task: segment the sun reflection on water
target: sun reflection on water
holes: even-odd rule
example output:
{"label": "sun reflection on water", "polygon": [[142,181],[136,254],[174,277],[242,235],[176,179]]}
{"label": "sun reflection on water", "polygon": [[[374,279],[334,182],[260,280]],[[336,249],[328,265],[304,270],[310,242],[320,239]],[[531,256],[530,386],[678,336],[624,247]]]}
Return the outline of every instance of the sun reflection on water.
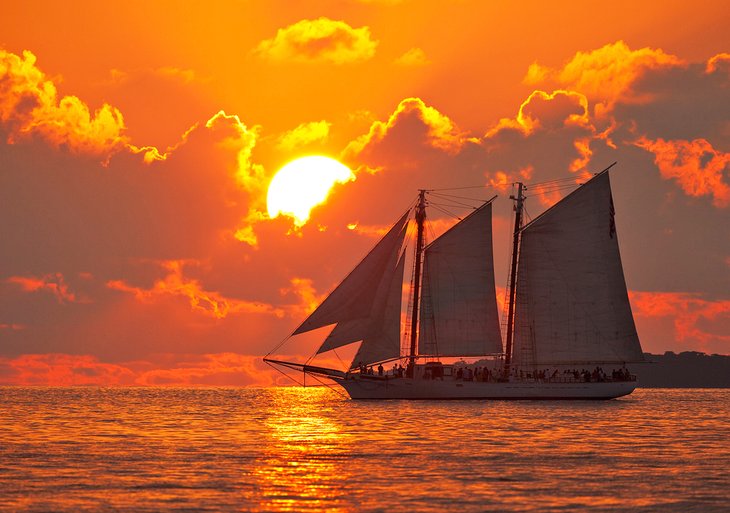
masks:
{"label": "sun reflection on water", "polygon": [[258,507],[253,511],[300,511],[304,503],[308,511],[324,511],[338,513],[353,511],[353,505],[347,492],[349,466],[347,462],[351,456],[350,446],[352,435],[343,431],[341,425],[318,404],[331,397],[331,392],[322,388],[289,388],[277,390],[264,423],[263,455],[251,471],[256,483],[254,495],[248,499]]}

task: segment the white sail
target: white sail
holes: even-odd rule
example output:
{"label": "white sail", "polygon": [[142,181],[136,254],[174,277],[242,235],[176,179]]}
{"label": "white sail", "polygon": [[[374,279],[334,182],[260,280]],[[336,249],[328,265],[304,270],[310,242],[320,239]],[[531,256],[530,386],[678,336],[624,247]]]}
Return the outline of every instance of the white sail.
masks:
{"label": "white sail", "polygon": [[408,217],[408,211],[389,231],[383,238],[353,270],[304,321],[292,334],[299,334],[332,324],[366,318],[370,315],[381,282],[390,264],[395,262],[393,255],[397,255],[402,244],[405,233],[405,227]]}
{"label": "white sail", "polygon": [[425,249],[423,281],[419,329],[419,354],[446,356],[477,356],[502,352],[502,344],[495,293],[492,242],[492,211],[491,202],[481,207],[439,237]]}
{"label": "white sail", "polygon": [[401,300],[402,296],[402,287],[404,270],[405,254],[402,254],[388,284],[388,293],[377,318],[373,319],[372,330],[369,335],[364,338],[352,363],[353,368],[361,362],[366,365],[375,362],[396,358],[400,355]]}
{"label": "white sail", "polygon": [[523,228],[521,236],[516,292],[513,363],[517,366],[604,363],[616,363],[642,360],[642,353],[630,307],[620,258],[608,172],[603,172],[578,189]]}

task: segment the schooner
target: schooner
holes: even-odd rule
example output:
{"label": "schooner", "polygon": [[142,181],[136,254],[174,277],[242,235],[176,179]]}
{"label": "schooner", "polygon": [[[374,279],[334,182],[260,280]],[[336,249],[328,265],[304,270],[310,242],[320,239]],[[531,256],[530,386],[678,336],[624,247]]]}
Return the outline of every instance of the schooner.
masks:
{"label": "schooner", "polygon": [[[404,242],[411,211],[406,212],[353,270],[292,333],[291,337],[327,326],[335,325],[314,355],[357,342],[361,343],[347,371],[265,357],[269,364],[302,371],[306,375],[333,380],[354,399],[609,399],[629,394],[636,388],[636,378],[628,373],[624,365],[644,360],[632,314],[620,257],[608,168],[597,174],[533,220],[523,225],[524,185],[517,182],[514,231],[509,279],[504,345],[497,306],[492,245],[492,197],[428,245],[423,243],[428,190],[421,190],[415,208],[416,238],[411,296],[410,329],[401,351],[401,302],[406,250]],[[477,357],[485,358],[469,366],[441,361]]]}

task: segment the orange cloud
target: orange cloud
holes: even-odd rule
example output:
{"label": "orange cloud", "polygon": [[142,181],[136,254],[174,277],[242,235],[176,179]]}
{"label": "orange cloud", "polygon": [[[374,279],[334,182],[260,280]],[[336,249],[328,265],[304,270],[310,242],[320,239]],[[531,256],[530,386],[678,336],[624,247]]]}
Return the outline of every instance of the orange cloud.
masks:
{"label": "orange cloud", "polygon": [[26,327],[25,325],[14,323],[0,323],[0,330],[4,330],[19,331],[25,329]]}
{"label": "orange cloud", "polygon": [[318,295],[311,279],[301,278],[294,277],[290,281],[290,287],[282,288],[280,292],[282,296],[293,295],[296,299],[296,305],[291,309],[293,317],[304,317],[313,311],[321,302],[324,298],[325,294]]}
{"label": "orange cloud", "polygon": [[430,63],[424,51],[421,48],[415,47],[410,49],[394,61],[396,65],[408,67],[415,67],[424,66]]}
{"label": "orange cloud", "polygon": [[725,70],[726,73],[730,72],[730,53],[721,53],[714,56],[709,59],[706,65],[706,73],[711,74],[719,70]]}
{"label": "orange cloud", "polygon": [[31,292],[44,291],[49,292],[55,296],[58,302],[62,304],[67,303],[81,302],[82,301],[70,290],[61,273],[51,273],[40,278],[31,276],[28,277],[18,276],[11,277],[6,280],[9,283],[18,285],[24,292]]}
{"label": "orange cloud", "polygon": [[278,138],[277,147],[283,150],[288,151],[317,142],[323,142],[327,140],[331,123],[323,120],[315,122],[303,123],[292,130],[285,133]]}
{"label": "orange cloud", "polygon": [[[514,195],[516,188],[512,188],[515,183],[520,182],[527,183],[524,192],[526,198],[536,197],[543,207],[550,207],[559,201],[562,196],[562,191],[573,188],[575,186],[568,183],[564,183],[556,184],[555,182],[539,183],[532,185],[529,184],[535,173],[535,169],[533,165],[528,165],[513,173],[501,170],[493,172],[487,172],[488,184],[492,187],[501,191],[504,195],[510,187]],[[590,174],[586,172],[576,176],[574,183],[578,184],[585,180],[590,178]],[[580,150],[578,147],[579,141],[576,141],[576,148]],[[570,170],[574,172],[572,165]]]}
{"label": "orange cloud", "polygon": [[370,59],[374,54],[378,42],[371,39],[369,27],[353,28],[343,21],[338,21],[323,17],[313,20],[302,20],[278,31],[274,38],[262,41],[257,47],[255,51],[260,57],[275,61],[322,62],[341,64]]}
{"label": "orange cloud", "polygon": [[573,91],[557,90],[550,93],[540,90],[534,90],[520,106],[516,118],[503,118],[495,127],[488,131],[485,137],[490,138],[504,129],[515,129],[528,136],[539,129],[550,130],[556,130],[569,125],[587,126],[589,124],[588,101],[585,95]]}
{"label": "orange cloud", "polygon": [[139,147],[128,142],[126,146],[128,150],[135,154],[143,154],[143,161],[148,164],[149,164],[155,161],[164,161],[177,149],[188,141],[189,136],[199,127],[198,123],[195,123],[184,133],[179,141],[175,144],[166,148],[164,152],[160,151],[156,146],[145,146]]}
{"label": "orange cloud", "polygon": [[218,353],[186,357],[183,361],[175,363],[173,367],[167,368],[157,368],[140,372],[135,379],[135,384],[146,386],[192,386],[196,385],[239,386],[270,386],[276,383],[276,374],[267,367],[259,357],[229,353]]}
{"label": "orange cloud", "polygon": [[529,181],[533,175],[534,171],[534,167],[532,165],[528,165],[515,173],[511,173],[503,170],[499,170],[492,172],[487,172],[486,175],[489,186],[501,191],[504,192],[516,182],[525,181]]}
{"label": "orange cloud", "polygon": [[[585,137],[586,138],[581,138],[574,141],[574,145],[580,156],[573,161],[570,165],[569,170],[574,173],[587,168],[593,155],[593,153],[590,147],[591,138]],[[589,174],[583,177],[585,179],[589,179],[591,175]]]}
{"label": "orange cloud", "polygon": [[490,187],[494,188],[503,192],[507,190],[507,189],[513,182],[510,176],[507,172],[500,170],[495,171],[487,173],[488,183]]}
{"label": "orange cloud", "polygon": [[508,302],[507,295],[507,287],[495,286],[496,297],[498,309],[500,315],[506,312]]}
{"label": "orange cloud", "polygon": [[169,66],[164,66],[153,69],[140,69],[129,72],[117,69],[112,69],[110,73],[111,75],[111,82],[116,83],[125,83],[129,81],[134,77],[140,75],[154,75],[170,79],[176,80],[183,83],[188,84],[198,80],[195,70],[189,69],[185,69]]}
{"label": "orange cloud", "polygon": [[223,353],[196,355],[164,354],[155,356],[157,361],[137,361],[117,364],[100,362],[96,356],[51,353],[47,354],[27,354],[12,358],[0,357],[0,385],[27,386],[231,386],[269,386],[278,382],[278,375],[264,364],[260,357],[233,353]]}
{"label": "orange cloud", "polygon": [[550,80],[579,92],[597,102],[601,102],[609,109],[620,96],[626,99],[632,85],[645,71],[667,67],[683,66],[684,62],[676,56],[666,53],[662,50],[645,47],[638,50],[631,50],[624,41],[618,41],[589,52],[579,52],[561,69],[553,69],[534,63],[530,67],[524,81],[529,84],[541,83]]}
{"label": "orange cloud", "polygon": [[195,71],[191,69],[185,69],[169,66],[164,66],[154,70],[154,73],[163,76],[177,79],[185,83],[190,83],[197,79]]}
{"label": "orange cloud", "polygon": [[239,184],[246,190],[250,192],[259,192],[266,180],[263,167],[252,162],[252,152],[256,144],[260,129],[257,125],[250,129],[243,123],[237,115],[229,115],[221,110],[208,120],[205,125],[206,128],[223,132],[224,138],[220,146],[237,151],[237,166],[235,174]]}
{"label": "orange cloud", "polygon": [[234,238],[255,248],[258,244],[258,239],[254,230],[254,225],[269,218],[266,214],[266,193],[270,177],[266,173],[262,165],[253,162],[252,153],[259,137],[260,127],[248,128],[237,115],[229,115],[221,110],[206,122],[205,127],[214,131],[221,132],[223,140],[218,144],[237,153],[236,166],[234,172],[237,183],[244,190],[249,193],[248,202],[248,212],[241,220],[239,225],[234,231]]}
{"label": "orange cloud", "polygon": [[[251,218],[245,218],[241,221],[244,223],[234,230],[233,237],[238,241],[248,245],[255,249],[258,249],[258,237],[253,229],[256,222],[265,220],[266,218],[262,216],[252,223]],[[247,222],[251,224],[244,224]]]}
{"label": "orange cloud", "polygon": [[530,85],[534,85],[542,83],[548,80],[551,74],[551,69],[547,67],[542,66],[536,62],[533,62],[528,68],[527,74],[523,79],[523,83]]}
{"label": "orange cloud", "polygon": [[0,384],[22,386],[41,385],[45,386],[110,385],[130,385],[135,383],[135,373],[125,366],[99,362],[95,356],[87,355],[51,354],[29,354],[10,359],[0,357]]}
{"label": "orange cloud", "polygon": [[686,194],[696,197],[703,196],[713,196],[713,205],[720,208],[730,206],[730,179],[728,179],[728,171],[730,164],[730,153],[725,153],[714,149],[706,139],[696,139],[692,141],[658,139],[654,141],[642,136],[634,144],[639,147],[653,153],[655,157],[654,161],[664,179],[674,179],[680,186]]}
{"label": "orange cloud", "polygon": [[[31,51],[24,51],[22,57],[0,49],[0,121],[9,128],[8,142],[12,143],[21,138],[37,135],[55,147],[64,147],[73,152],[104,156],[107,160],[113,154],[125,149],[133,153],[142,153],[145,162],[149,163],[155,160],[164,160],[179,144],[162,152],[151,146],[138,147],[130,143],[129,138],[123,134],[125,127],[123,116],[119,110],[106,103],[92,114],[88,105],[75,96],[59,97],[56,87],[36,65],[36,57]],[[173,74],[173,68],[162,68],[161,73]],[[183,135],[183,142],[188,134]]]}
{"label": "orange cloud", "polygon": [[[678,341],[692,342],[696,341],[703,345],[714,343],[730,343],[730,337],[727,333],[730,326],[730,300],[722,300],[712,301],[704,299],[699,294],[689,293],[661,292],[629,292],[634,315],[638,318],[673,318],[674,330]],[[713,328],[715,332],[708,331]]]}
{"label": "orange cloud", "polygon": [[368,133],[351,142],[343,153],[346,155],[362,153],[367,146],[381,142],[391,130],[395,129],[396,125],[411,119],[417,120],[426,127],[426,141],[430,146],[452,154],[458,153],[466,140],[464,135],[449,118],[434,108],[426,105],[420,98],[406,98],[400,102],[396,110],[392,113],[387,122],[377,121],[373,122]]}
{"label": "orange cloud", "polygon": [[363,225],[358,222],[354,222],[347,225],[347,229],[348,229],[358,234],[364,235],[373,238],[378,239],[382,237],[387,233],[391,226],[385,225]]}
{"label": "orange cloud", "polygon": [[105,104],[92,115],[88,106],[75,96],[66,96],[59,98],[55,85],[35,66],[36,58],[34,54],[25,50],[22,57],[0,49],[0,120],[11,128],[9,141],[31,134],[38,134],[56,147],[64,146],[75,152],[108,155],[124,147],[127,141],[122,134],[125,127],[122,114],[112,106]]}
{"label": "orange cloud", "polygon": [[241,220],[241,224],[236,228],[233,234],[235,239],[250,246],[254,249],[258,249],[258,237],[254,229],[255,225],[260,222],[268,220],[268,216],[262,212],[258,211],[254,211]]}
{"label": "orange cloud", "polygon": [[184,261],[164,261],[161,266],[169,272],[163,279],[156,280],[152,287],[148,289],[132,286],[121,280],[112,280],[106,283],[108,288],[132,294],[140,301],[153,301],[162,297],[178,297],[187,298],[193,310],[218,319],[226,318],[229,314],[249,313],[271,315],[283,317],[284,311],[264,303],[238,300],[227,298],[218,293],[204,290],[199,281],[183,276]]}

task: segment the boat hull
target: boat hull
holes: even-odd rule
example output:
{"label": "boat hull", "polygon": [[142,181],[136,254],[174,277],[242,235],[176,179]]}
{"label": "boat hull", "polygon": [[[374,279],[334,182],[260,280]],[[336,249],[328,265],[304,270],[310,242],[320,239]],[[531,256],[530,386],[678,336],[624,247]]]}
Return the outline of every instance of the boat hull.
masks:
{"label": "boat hull", "polygon": [[352,399],[408,399],[423,400],[474,399],[509,400],[607,400],[627,395],[633,392],[637,385],[637,381],[585,382],[542,382],[526,381],[504,382],[479,382],[444,380],[424,380],[404,378],[352,377],[348,379],[337,379],[337,383],[344,388]]}

